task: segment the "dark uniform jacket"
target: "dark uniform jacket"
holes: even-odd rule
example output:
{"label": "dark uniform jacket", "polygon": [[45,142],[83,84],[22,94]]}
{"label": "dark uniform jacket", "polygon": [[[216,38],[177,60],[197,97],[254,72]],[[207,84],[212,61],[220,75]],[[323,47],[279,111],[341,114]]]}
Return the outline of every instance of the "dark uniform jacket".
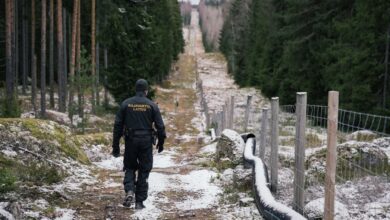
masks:
{"label": "dark uniform jacket", "polygon": [[165,127],[161,115],[160,111],[157,105],[153,102],[147,98],[143,92],[137,92],[135,96],[130,98],[123,101],[118,112],[116,116],[113,135],[113,147],[119,147],[119,143],[120,139],[125,133],[129,135],[144,134],[151,133],[153,128],[153,122],[155,127],[157,130],[157,135],[159,140],[162,140],[166,138]]}

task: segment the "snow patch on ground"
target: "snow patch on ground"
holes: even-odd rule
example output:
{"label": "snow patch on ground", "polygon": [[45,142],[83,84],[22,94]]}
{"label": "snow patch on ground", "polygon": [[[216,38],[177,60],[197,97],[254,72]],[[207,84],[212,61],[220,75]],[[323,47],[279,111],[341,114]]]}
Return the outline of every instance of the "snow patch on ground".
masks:
{"label": "snow patch on ground", "polygon": [[163,211],[159,208],[158,207],[159,203],[165,203],[169,201],[166,197],[162,197],[161,194],[162,191],[166,190],[171,183],[169,181],[169,176],[167,175],[162,174],[154,172],[151,172],[149,178],[149,189],[150,189],[149,193],[148,198],[143,204],[147,207],[146,208],[136,212],[132,215],[132,219],[145,220],[154,219],[158,219],[158,218]]}
{"label": "snow patch on ground", "polygon": [[4,150],[0,151],[6,156],[9,157],[13,157],[17,156],[17,153],[15,151],[11,150]]}
{"label": "snow patch on ground", "polygon": [[217,175],[215,172],[207,170],[199,170],[197,171],[193,171],[187,175],[180,176],[180,181],[184,184],[181,189],[187,190],[185,191],[200,193],[202,196],[198,198],[189,199],[182,202],[176,203],[176,205],[179,210],[189,210],[207,208],[214,204],[218,203],[218,194],[221,193],[221,189],[214,184],[210,182],[213,177],[214,179]]}
{"label": "snow patch on ground", "polygon": [[55,220],[71,220],[75,219],[74,213],[75,215],[76,211],[75,210],[59,208],[56,208],[55,211],[59,216],[60,217],[56,217]]}
{"label": "snow patch on ground", "polygon": [[121,156],[117,158],[114,158],[113,156],[110,158],[106,159],[102,161],[96,162],[93,163],[100,168],[110,170],[122,171],[123,169],[123,156]]}
{"label": "snow patch on ground", "polygon": [[163,152],[154,156],[153,161],[153,167],[156,168],[166,168],[176,166],[178,165],[173,161],[173,158],[174,152],[170,151],[163,151]]}
{"label": "snow patch on ground", "polygon": [[[316,219],[323,218],[324,216],[324,198],[320,198],[309,202],[304,208],[304,212],[308,215],[309,219]],[[347,207],[343,204],[337,201],[335,201],[335,214],[334,218],[335,220],[339,220],[350,219],[350,216],[349,216]]]}
{"label": "snow patch on ground", "polygon": [[0,202],[0,216],[4,216],[6,218],[4,219],[10,220],[14,220],[14,218],[12,214],[5,210],[5,209],[8,205],[10,203],[6,202]]}
{"label": "snow patch on ground", "polygon": [[200,153],[204,153],[211,154],[216,153],[216,147],[218,143],[219,142],[215,142],[213,143],[203,147],[200,151]]}
{"label": "snow patch on ground", "polygon": [[118,187],[122,186],[122,184],[114,181],[113,179],[110,179],[108,180],[103,183],[103,187],[105,188],[109,188]]}

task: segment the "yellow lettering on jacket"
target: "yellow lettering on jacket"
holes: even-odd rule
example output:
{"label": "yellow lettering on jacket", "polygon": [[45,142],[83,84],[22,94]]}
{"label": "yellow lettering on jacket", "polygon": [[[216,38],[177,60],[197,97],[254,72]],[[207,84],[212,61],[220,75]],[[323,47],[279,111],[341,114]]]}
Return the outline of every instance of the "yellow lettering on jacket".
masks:
{"label": "yellow lettering on jacket", "polygon": [[149,109],[151,109],[150,105],[144,104],[128,104],[128,108],[132,108],[133,111],[140,112],[144,112],[148,110]]}

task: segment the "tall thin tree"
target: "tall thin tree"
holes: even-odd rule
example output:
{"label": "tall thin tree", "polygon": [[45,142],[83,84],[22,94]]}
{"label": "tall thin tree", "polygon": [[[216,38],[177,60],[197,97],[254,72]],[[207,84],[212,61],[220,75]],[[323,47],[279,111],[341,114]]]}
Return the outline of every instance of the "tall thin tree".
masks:
{"label": "tall thin tree", "polygon": [[74,103],[74,79],[75,75],[76,59],[76,44],[77,40],[78,20],[78,13],[79,9],[78,8],[79,4],[79,0],[74,0],[73,3],[73,11],[72,26],[71,57],[70,63],[69,84],[69,101],[68,105],[69,111],[69,117],[72,121],[73,119]]}
{"label": "tall thin tree", "polygon": [[6,18],[6,98],[5,103],[6,107],[5,112],[6,115],[11,113],[14,100],[14,87],[13,66],[12,42],[13,20],[13,14],[12,16],[13,10],[12,11],[13,5],[13,0],[6,0],[5,4]]}
{"label": "tall thin tree", "polygon": [[[96,97],[95,95],[96,101],[96,105],[99,106],[100,104],[100,93],[99,95],[100,87],[100,45],[98,39],[96,41],[96,61]],[[95,19],[96,28],[96,32],[95,36],[98,36],[99,34],[99,20],[97,15]],[[96,9],[94,10],[98,11],[99,7],[99,2],[100,1],[96,0]]]}
{"label": "tall thin tree", "polygon": [[107,81],[107,76],[106,76],[108,68],[108,49],[106,48],[104,48],[104,72],[105,70],[104,79],[104,105],[107,109],[109,102],[108,103],[108,98]]}
{"label": "tall thin tree", "polygon": [[92,84],[92,101],[91,99],[92,105],[92,110],[95,114],[96,106],[96,102],[95,98],[97,89],[96,86],[97,86],[96,83],[96,0],[92,0],[91,19],[91,58],[92,64],[91,69],[92,67],[91,73],[93,81]]}
{"label": "tall thin tree", "polygon": [[47,4],[46,0],[41,0],[41,118],[45,117],[46,113],[46,29],[47,21],[46,23]]}
{"label": "tall thin tree", "polygon": [[67,31],[68,33],[67,24],[67,18],[68,16],[67,11],[64,7],[63,9],[63,55],[64,53],[63,58],[64,58],[63,63],[64,61],[63,68],[64,68],[63,73],[64,73],[63,78],[63,90],[65,103],[66,103],[67,97],[67,87],[68,81],[67,77],[68,73],[68,44]]}
{"label": "tall thin tree", "polygon": [[80,118],[84,118],[83,100],[83,96],[81,90],[81,82],[80,84],[81,76],[80,70],[81,66],[80,64],[81,54],[81,1],[78,1],[78,10],[77,33],[76,60],[78,83],[77,89],[78,93],[78,110],[79,116]]}
{"label": "tall thin tree", "polygon": [[23,4],[22,13],[23,20],[22,23],[22,41],[23,45],[22,49],[23,59],[23,63],[22,84],[22,92],[25,96],[26,95],[27,85],[28,65],[28,21],[27,16],[28,1],[26,0],[24,0]]}
{"label": "tall thin tree", "polygon": [[13,25],[14,23],[13,40],[14,40],[13,47],[14,53],[13,51],[14,56],[13,60],[14,70],[14,79],[15,93],[16,97],[18,95],[19,75],[19,33],[18,35],[19,29],[19,13],[18,0],[14,0],[14,14]]}
{"label": "tall thin tree", "polygon": [[55,107],[54,94],[54,47],[54,0],[49,0],[50,2],[49,17],[50,21],[49,40],[50,41],[49,48],[49,68],[50,94],[50,108],[54,109],[53,108]]}
{"label": "tall thin tree", "polygon": [[64,91],[64,87],[67,85],[64,85],[64,60],[63,39],[63,34],[62,13],[62,0],[58,0],[57,3],[57,53],[58,63],[57,61],[58,82],[58,86],[59,106],[59,111],[61,112],[65,112],[66,110],[66,103]]}
{"label": "tall thin tree", "polygon": [[35,28],[36,23],[35,8],[35,0],[31,0],[31,60],[32,58],[31,67],[31,73],[32,77],[31,78],[31,101],[35,114],[37,111],[36,101],[37,85],[37,80],[36,63],[35,44],[35,33],[36,35]]}

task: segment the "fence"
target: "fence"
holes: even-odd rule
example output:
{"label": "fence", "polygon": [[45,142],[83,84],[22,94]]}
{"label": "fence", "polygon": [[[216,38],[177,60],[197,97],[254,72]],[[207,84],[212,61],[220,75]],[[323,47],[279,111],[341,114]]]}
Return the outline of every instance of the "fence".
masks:
{"label": "fence", "polygon": [[[266,108],[261,110],[260,122],[256,122],[259,126],[254,126],[252,132],[257,134],[260,129],[259,156],[268,166],[270,170],[271,189],[275,194],[276,198],[293,207],[297,211],[311,218],[315,217],[310,209],[314,205],[320,207],[325,204],[321,209],[326,219],[333,219],[336,213],[340,217],[360,219],[373,217],[377,218],[390,207],[388,200],[390,185],[390,167],[388,162],[390,143],[390,138],[386,138],[390,132],[389,117],[375,115],[351,111],[338,108],[338,92],[330,92],[328,106],[314,105],[307,105],[306,93],[297,93],[297,105],[290,105],[280,106],[280,112],[277,97],[271,100],[271,110]],[[226,125],[226,120],[233,121],[229,112],[234,111],[235,106],[228,99],[220,112],[212,113],[209,126],[217,129],[217,137],[224,128],[233,128]],[[243,131],[247,131],[249,116],[251,109],[250,101],[251,97],[248,97],[244,118],[243,128],[237,128],[236,124],[234,129]],[[384,202],[375,204],[375,200]],[[281,175],[281,179],[277,178]]]}

